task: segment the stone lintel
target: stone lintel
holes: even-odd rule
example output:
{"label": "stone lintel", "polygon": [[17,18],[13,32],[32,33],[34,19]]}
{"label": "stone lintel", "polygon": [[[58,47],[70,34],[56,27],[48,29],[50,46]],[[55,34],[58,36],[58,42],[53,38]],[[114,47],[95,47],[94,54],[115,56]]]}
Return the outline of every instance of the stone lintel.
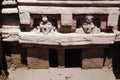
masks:
{"label": "stone lintel", "polygon": [[120,4],[120,1],[119,0],[117,1],[81,1],[83,0],[79,1],[47,1],[33,0],[18,0],[18,3],[21,4],[37,4],[42,5],[40,4],[45,5],[80,5],[78,6],[85,5],[92,5],[93,7],[93,5],[97,6],[101,5],[104,6],[108,5],[112,6],[115,5],[113,6],[118,5]]}
{"label": "stone lintel", "polygon": [[31,13],[32,14],[70,14],[68,13],[73,14],[103,14],[118,13],[119,12],[119,8],[117,7],[61,7],[47,6],[18,6],[20,13],[27,12]]}

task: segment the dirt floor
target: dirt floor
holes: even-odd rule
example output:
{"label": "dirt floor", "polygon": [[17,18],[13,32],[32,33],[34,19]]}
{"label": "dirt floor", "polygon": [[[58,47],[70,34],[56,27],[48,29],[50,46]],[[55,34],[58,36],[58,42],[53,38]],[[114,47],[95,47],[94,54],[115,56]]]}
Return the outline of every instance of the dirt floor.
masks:
{"label": "dirt floor", "polygon": [[53,68],[49,67],[51,68],[46,67],[45,69],[38,69],[42,67],[48,66],[48,62],[41,60],[38,58],[36,58],[28,57],[28,62],[29,62],[28,66],[26,66],[20,63],[20,55],[18,54],[12,54],[12,56],[11,57],[7,57],[7,61],[9,69],[10,74],[9,77],[10,80],[115,80],[115,76],[114,75],[111,67],[107,66],[102,68],[96,69],[89,69],[73,68]]}
{"label": "dirt floor", "polygon": [[9,70],[10,74],[9,79],[12,80],[115,80],[114,74],[113,73],[111,69],[104,68],[102,69],[87,69],[87,70],[79,68],[64,68],[60,69],[56,68],[42,69],[34,69],[22,68],[18,68],[15,70],[14,71],[11,67]]}
{"label": "dirt floor", "polygon": [[[47,60],[42,59],[38,57],[27,57],[28,66],[27,64],[27,66],[23,64],[19,61],[22,61],[20,59],[20,55],[18,54],[12,54],[11,57],[7,56],[6,58],[7,60],[8,68],[12,67],[13,69],[13,67],[16,68],[20,68],[25,67],[33,69],[48,69],[49,67],[49,61]],[[104,67],[103,66],[102,61],[103,63],[103,58],[97,58],[87,59],[88,58],[82,60],[82,67],[86,69],[96,69]],[[111,68],[112,66],[112,64],[111,59],[107,59],[105,65],[105,67]]]}

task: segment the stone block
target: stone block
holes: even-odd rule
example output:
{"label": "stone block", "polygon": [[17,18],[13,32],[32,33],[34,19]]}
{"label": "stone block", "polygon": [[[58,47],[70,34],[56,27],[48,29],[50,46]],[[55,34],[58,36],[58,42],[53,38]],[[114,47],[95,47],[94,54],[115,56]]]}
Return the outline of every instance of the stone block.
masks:
{"label": "stone block", "polygon": [[73,14],[61,14],[61,25],[63,26],[67,26],[65,25],[69,26],[72,26],[72,20],[73,22],[72,15]]}
{"label": "stone block", "polygon": [[16,8],[3,8],[2,11],[3,14],[7,14],[18,13],[18,9]]}
{"label": "stone block", "polygon": [[20,19],[20,23],[23,24],[30,24],[31,19],[30,18],[30,14],[27,12],[23,12],[25,13],[20,13],[19,15]]}
{"label": "stone block", "polygon": [[5,25],[3,25],[2,28],[2,40],[5,41],[18,41],[19,39],[19,35],[20,29],[19,28],[21,27],[17,26]]}
{"label": "stone block", "polygon": [[103,62],[104,50],[101,48],[90,48],[88,49],[83,49],[82,52],[82,68],[86,69],[95,68],[102,68],[103,66]]}
{"label": "stone block", "polygon": [[17,1],[16,3],[15,0],[13,1],[9,1],[5,0],[7,1],[4,0],[2,3],[2,5],[17,5]]}
{"label": "stone block", "polygon": [[105,67],[112,68],[112,58],[109,58],[107,57],[104,65]]}
{"label": "stone block", "polygon": [[117,26],[118,25],[119,15],[118,13],[113,13],[115,14],[109,14],[108,18],[108,22],[107,25],[110,26]]}
{"label": "stone block", "polygon": [[68,45],[80,45],[95,44],[113,44],[115,39],[115,34],[113,33],[107,33],[91,34],[85,34],[69,33],[70,34],[63,33],[65,34],[61,33],[57,33],[57,32],[47,34],[47,35],[42,34],[44,33],[27,32],[20,32],[19,35],[19,42],[22,43],[38,44],[57,45],[67,46]]}
{"label": "stone block", "polygon": [[119,8],[117,7],[61,7],[47,6],[18,6],[20,14],[21,13],[28,12],[32,14],[105,14],[114,13],[118,13],[119,12]]}
{"label": "stone block", "polygon": [[39,4],[39,5],[41,4],[44,5],[42,4],[46,5],[47,4],[52,5],[50,4],[55,5],[66,5],[64,4],[69,5],[79,5],[80,6],[86,4],[86,5],[90,5],[94,6],[93,5],[98,6],[102,5],[100,6],[114,5],[119,5],[120,4],[119,0],[114,0],[116,1],[110,0],[106,1],[102,0],[101,1],[87,0],[75,0],[77,1],[73,0],[64,0],[66,1],[61,0],[57,0],[53,1],[54,0],[50,1],[46,0],[45,1],[39,0],[17,0],[19,4],[30,3],[35,4]]}
{"label": "stone block", "polygon": [[35,48],[27,48],[27,60],[28,66],[29,68],[40,69],[45,69],[49,68],[49,58],[48,49],[44,48],[37,47]]}

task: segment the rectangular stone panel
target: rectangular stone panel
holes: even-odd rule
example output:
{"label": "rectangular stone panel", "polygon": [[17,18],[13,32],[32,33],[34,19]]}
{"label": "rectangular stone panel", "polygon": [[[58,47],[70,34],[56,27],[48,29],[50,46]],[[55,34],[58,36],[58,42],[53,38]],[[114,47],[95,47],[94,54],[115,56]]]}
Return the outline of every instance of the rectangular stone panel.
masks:
{"label": "rectangular stone panel", "polygon": [[28,66],[29,68],[38,69],[45,69],[49,68],[49,58],[48,49],[46,48],[35,47],[37,48],[30,47],[32,48],[27,48],[27,60]]}
{"label": "rectangular stone panel", "polygon": [[82,68],[86,69],[95,68],[102,68],[103,67],[103,63],[104,49],[102,48],[90,48],[88,49],[83,49],[82,52]]}
{"label": "rectangular stone panel", "polygon": [[50,34],[45,35],[42,33],[37,34],[34,32],[20,32],[19,35],[19,42],[22,43],[37,44],[43,44],[56,45],[60,45],[64,46],[71,45],[80,45],[95,44],[113,44],[115,39],[115,34],[113,33],[104,33],[102,32],[98,34],[88,34],[90,35],[86,34],[82,34],[72,33],[67,34],[63,33],[65,34],[61,33],[57,33],[55,32],[53,36],[53,33],[48,33]]}
{"label": "rectangular stone panel", "polygon": [[108,24],[106,25],[111,26],[117,26],[118,24],[119,14],[117,13],[113,13],[115,14],[109,14],[108,19]]}
{"label": "rectangular stone panel", "polygon": [[3,8],[2,11],[3,14],[7,14],[18,13],[18,9],[16,8]]}
{"label": "rectangular stone panel", "polygon": [[19,15],[20,19],[20,23],[23,24],[30,24],[30,19],[31,21],[30,16],[31,15],[27,12],[23,12],[25,13],[20,13]]}
{"label": "rectangular stone panel", "polygon": [[18,6],[19,10],[20,13],[27,12],[34,14],[102,14],[115,13],[119,12],[119,8],[117,7],[61,7],[47,6]]}
{"label": "rectangular stone panel", "polygon": [[73,22],[72,15],[73,14],[61,14],[61,25],[63,26],[67,26],[65,25],[69,26],[72,26],[72,20]]}

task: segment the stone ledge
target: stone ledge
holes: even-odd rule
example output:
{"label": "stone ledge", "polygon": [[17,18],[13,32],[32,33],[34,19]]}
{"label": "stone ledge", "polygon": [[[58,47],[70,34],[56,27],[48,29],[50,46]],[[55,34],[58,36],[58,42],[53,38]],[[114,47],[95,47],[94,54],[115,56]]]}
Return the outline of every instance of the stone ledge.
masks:
{"label": "stone ledge", "polygon": [[7,42],[12,41],[18,41],[19,39],[19,33],[20,31],[19,26],[15,26],[3,25],[2,28],[2,36],[3,40],[2,38],[3,41],[9,41]]}
{"label": "stone ledge", "polygon": [[112,13],[118,13],[119,12],[119,8],[117,7],[62,7],[48,6],[18,6],[20,13],[28,12],[32,14],[69,14],[67,13],[71,14],[69,13],[74,14],[112,14],[110,13],[114,14]]}
{"label": "stone ledge", "polygon": [[70,33],[66,34],[58,33],[53,33],[52,35],[52,33],[44,35],[45,34],[39,33],[38,34],[31,32],[20,32],[19,37],[20,35],[19,42],[22,43],[35,44],[39,44],[54,45],[60,45],[64,46],[73,45],[81,45],[96,44],[112,44],[114,43],[115,35],[114,33],[107,33],[91,34],[82,34]]}
{"label": "stone ledge", "polygon": [[84,4],[85,5],[90,5],[94,6],[92,5],[99,6],[99,5],[106,6],[108,5],[113,6],[114,5],[115,6],[120,4],[120,1],[44,1],[40,0],[42,1],[38,0],[18,0],[18,3],[21,4],[33,4],[46,5],[79,5],[80,6]]}
{"label": "stone ledge", "polygon": [[1,14],[7,14],[18,13],[18,9],[16,8],[3,8],[1,12],[3,13]]}
{"label": "stone ledge", "polygon": [[120,31],[119,31],[117,32],[116,33],[115,42],[120,42]]}
{"label": "stone ledge", "polygon": [[17,2],[13,1],[4,1],[3,0],[2,5],[17,5]]}

